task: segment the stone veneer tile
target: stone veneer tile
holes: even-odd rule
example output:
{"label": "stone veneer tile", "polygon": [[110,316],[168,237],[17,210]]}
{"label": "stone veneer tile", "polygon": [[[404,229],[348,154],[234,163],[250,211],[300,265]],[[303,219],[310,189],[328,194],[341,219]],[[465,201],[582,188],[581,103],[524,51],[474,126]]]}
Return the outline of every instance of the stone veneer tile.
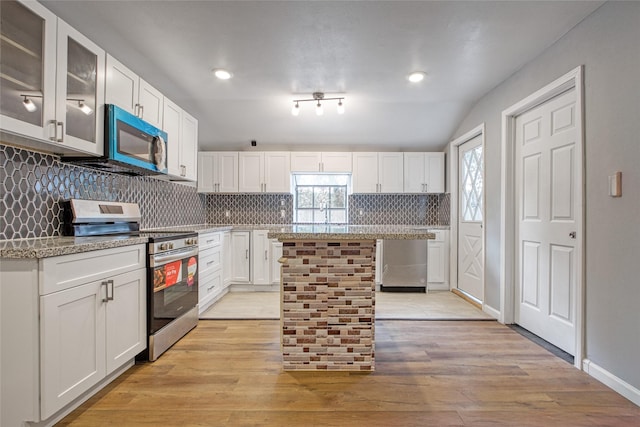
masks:
{"label": "stone veneer tile", "polygon": [[374,336],[375,298],[375,240],[362,241],[318,242],[288,241],[283,242],[283,256],[289,260],[283,265],[282,320],[282,339],[284,370],[322,370],[373,371],[375,366]]}

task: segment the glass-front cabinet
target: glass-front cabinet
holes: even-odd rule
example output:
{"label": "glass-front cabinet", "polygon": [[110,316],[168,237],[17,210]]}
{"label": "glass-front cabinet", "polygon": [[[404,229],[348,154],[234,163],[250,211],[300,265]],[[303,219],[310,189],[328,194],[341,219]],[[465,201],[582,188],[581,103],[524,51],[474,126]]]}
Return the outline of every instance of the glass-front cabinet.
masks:
{"label": "glass-front cabinet", "polygon": [[104,97],[105,54],[103,50],[38,3],[31,1],[9,1],[1,0],[0,5],[1,28],[0,83],[0,128],[9,133],[54,144],[60,148],[60,152],[80,151],[86,153],[100,155],[103,151]]}

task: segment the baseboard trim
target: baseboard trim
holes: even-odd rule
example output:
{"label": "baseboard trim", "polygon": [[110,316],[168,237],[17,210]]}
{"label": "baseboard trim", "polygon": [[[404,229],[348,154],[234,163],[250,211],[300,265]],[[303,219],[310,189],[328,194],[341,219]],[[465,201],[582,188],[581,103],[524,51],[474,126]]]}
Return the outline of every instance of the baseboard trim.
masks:
{"label": "baseboard trim", "polygon": [[640,407],[640,390],[629,384],[603,368],[588,359],[583,359],[583,370],[591,376],[618,393],[632,402],[636,405]]}
{"label": "baseboard trim", "polygon": [[482,307],[482,311],[494,318],[494,319],[499,320],[500,314],[499,310],[485,304]]}

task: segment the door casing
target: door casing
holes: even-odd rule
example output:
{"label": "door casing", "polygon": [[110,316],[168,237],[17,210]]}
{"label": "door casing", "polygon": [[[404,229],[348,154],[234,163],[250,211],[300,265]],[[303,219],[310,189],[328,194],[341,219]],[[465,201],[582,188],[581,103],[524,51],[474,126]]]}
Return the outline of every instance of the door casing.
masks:
{"label": "door casing", "polygon": [[[501,274],[500,285],[500,312],[498,320],[504,324],[513,324],[515,317],[515,287],[517,283],[515,276],[516,265],[515,248],[517,233],[516,229],[517,221],[516,215],[515,182],[515,118],[525,112],[572,88],[576,89],[576,99],[577,143],[582,145],[583,156],[578,165],[582,169],[584,178],[585,163],[584,156],[584,105],[583,66],[581,65],[510,107],[502,112],[502,148],[501,171],[501,223],[500,252],[500,270]],[[582,238],[582,247],[578,248],[582,256],[582,264],[576,280],[577,286],[575,303],[576,323],[574,364],[576,368],[581,369],[584,352],[584,264],[585,239]],[[584,205],[585,195],[585,187],[583,178],[582,191],[583,208],[581,213],[582,217],[582,229],[578,231],[585,237]]]}

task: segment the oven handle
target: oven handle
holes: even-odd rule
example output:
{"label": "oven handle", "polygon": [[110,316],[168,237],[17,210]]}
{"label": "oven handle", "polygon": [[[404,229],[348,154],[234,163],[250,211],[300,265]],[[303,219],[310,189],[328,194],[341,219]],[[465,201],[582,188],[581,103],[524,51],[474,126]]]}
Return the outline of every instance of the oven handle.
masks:
{"label": "oven handle", "polygon": [[163,265],[173,261],[181,260],[189,257],[198,255],[198,247],[186,251],[182,251],[168,255],[164,256],[153,256],[151,259],[151,267],[155,267]]}

